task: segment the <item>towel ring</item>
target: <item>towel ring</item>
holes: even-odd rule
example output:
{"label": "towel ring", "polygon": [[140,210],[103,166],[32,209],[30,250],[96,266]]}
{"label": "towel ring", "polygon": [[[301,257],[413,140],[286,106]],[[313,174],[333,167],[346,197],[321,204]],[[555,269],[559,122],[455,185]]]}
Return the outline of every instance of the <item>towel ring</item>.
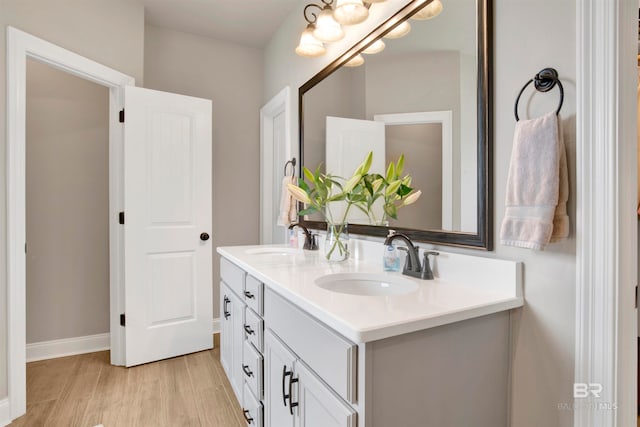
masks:
{"label": "towel ring", "polygon": [[294,176],[295,174],[296,159],[295,157],[285,163],[284,170],[284,176],[287,176],[287,168],[290,164],[292,167],[292,171],[291,176]]}
{"label": "towel ring", "polygon": [[518,95],[515,102],[514,111],[516,121],[519,121],[518,108],[519,101],[525,89],[533,82],[536,90],[540,92],[547,92],[554,88],[557,83],[560,93],[560,100],[555,114],[558,115],[562,107],[564,98],[564,92],[563,87],[557,72],[554,68],[545,68],[538,73],[523,86]]}

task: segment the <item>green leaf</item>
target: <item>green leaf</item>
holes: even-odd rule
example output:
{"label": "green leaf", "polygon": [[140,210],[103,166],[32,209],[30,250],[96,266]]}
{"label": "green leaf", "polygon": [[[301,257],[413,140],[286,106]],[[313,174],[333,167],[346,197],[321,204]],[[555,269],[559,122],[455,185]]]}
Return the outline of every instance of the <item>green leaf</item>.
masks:
{"label": "green leaf", "polygon": [[308,168],[304,167],[303,168],[304,176],[306,177],[308,181],[313,182],[315,181],[315,178],[313,174]]}
{"label": "green leaf", "polygon": [[318,212],[318,209],[314,207],[309,207],[298,212],[298,216],[310,215],[311,214]]}
{"label": "green leaf", "polygon": [[403,184],[401,184],[399,189],[397,190],[397,194],[401,195],[400,196],[400,197],[404,197],[413,191],[413,189]]}
{"label": "green leaf", "polygon": [[384,207],[384,211],[387,215],[388,216],[394,219],[397,219],[397,209],[396,205],[391,203],[392,204],[385,204]]}

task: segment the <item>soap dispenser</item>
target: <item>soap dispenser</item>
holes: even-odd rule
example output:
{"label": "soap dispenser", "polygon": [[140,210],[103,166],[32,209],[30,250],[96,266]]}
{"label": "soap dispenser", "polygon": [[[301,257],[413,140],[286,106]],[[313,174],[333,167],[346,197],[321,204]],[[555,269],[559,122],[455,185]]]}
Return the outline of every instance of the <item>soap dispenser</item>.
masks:
{"label": "soap dispenser", "polygon": [[[395,272],[400,271],[400,257],[396,247],[392,244],[385,245],[384,249],[383,258],[383,267],[384,271],[393,271]],[[390,230],[387,238],[392,236],[395,234],[395,230]]]}

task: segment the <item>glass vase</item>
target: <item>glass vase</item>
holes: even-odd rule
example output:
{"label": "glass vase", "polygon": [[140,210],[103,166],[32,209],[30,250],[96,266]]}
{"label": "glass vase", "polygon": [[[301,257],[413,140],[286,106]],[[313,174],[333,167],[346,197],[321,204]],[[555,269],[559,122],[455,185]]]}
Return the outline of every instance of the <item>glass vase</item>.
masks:
{"label": "glass vase", "polygon": [[338,223],[340,224],[327,223],[327,229],[324,246],[324,252],[326,260],[332,262],[337,262],[347,260],[349,255],[348,246],[349,235],[348,234],[348,227],[347,223]]}

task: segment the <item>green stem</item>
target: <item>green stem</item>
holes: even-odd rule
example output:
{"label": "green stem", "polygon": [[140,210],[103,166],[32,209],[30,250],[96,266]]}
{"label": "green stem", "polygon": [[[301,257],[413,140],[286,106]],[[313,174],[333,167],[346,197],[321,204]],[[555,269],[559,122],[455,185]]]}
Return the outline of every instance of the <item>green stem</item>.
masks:
{"label": "green stem", "polygon": [[[330,251],[326,255],[326,259],[330,260],[331,256],[335,250],[337,245],[342,255],[346,250],[343,243],[339,238],[343,231],[346,224],[346,220],[349,210],[351,207],[351,203],[348,203],[342,221],[339,225],[339,227],[336,233],[334,233],[335,237],[335,240],[331,247]],[[327,223],[327,233],[331,233],[333,226],[329,223]]]}

